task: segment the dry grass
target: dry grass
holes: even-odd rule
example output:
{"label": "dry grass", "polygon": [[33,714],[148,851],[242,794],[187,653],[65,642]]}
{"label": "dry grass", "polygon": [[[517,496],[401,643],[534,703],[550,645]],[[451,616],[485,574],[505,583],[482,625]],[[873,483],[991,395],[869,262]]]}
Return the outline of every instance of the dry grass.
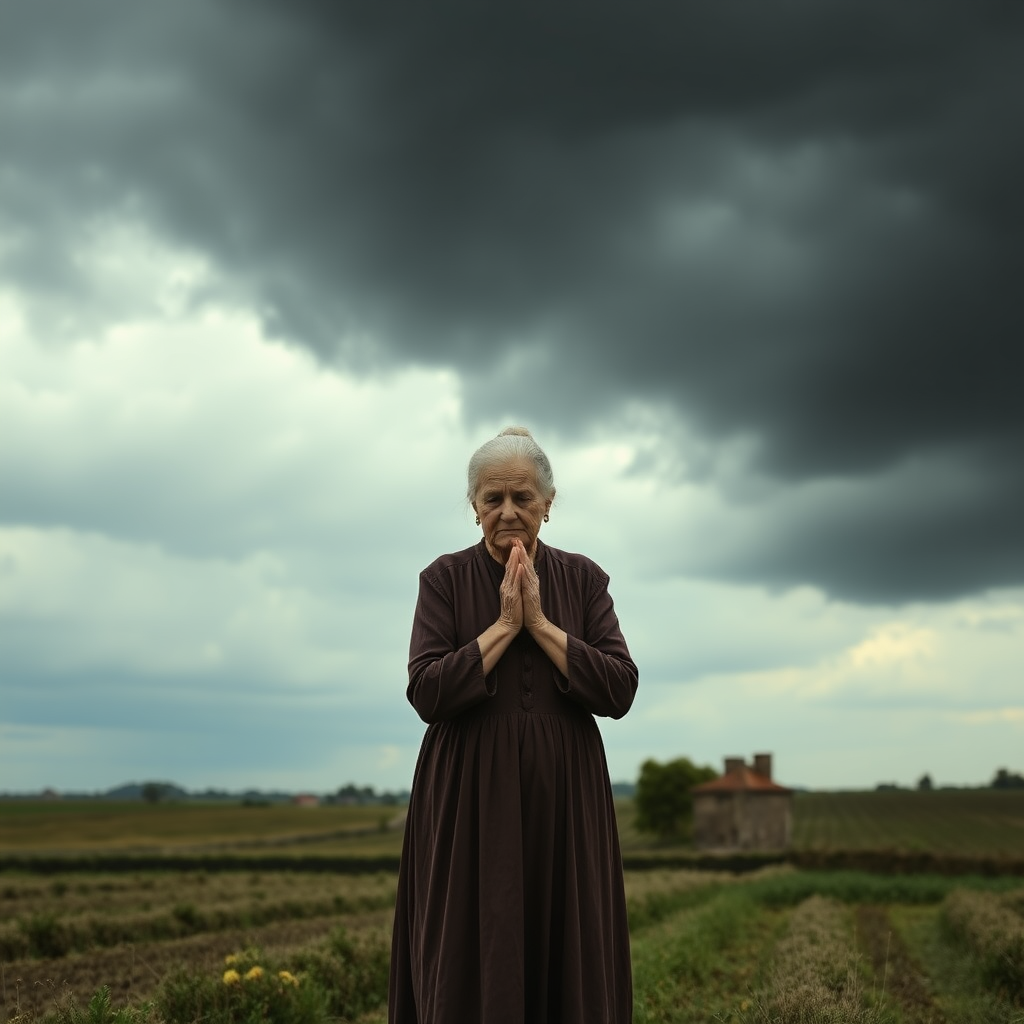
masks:
{"label": "dry grass", "polygon": [[392,872],[360,875],[286,872],[273,874],[225,873],[148,874],[133,876],[59,876],[44,884],[27,876],[8,876],[0,889],[0,957],[7,960],[39,956],[62,956],[73,952],[126,943],[147,943],[205,932],[390,908],[395,899],[396,877]]}
{"label": "dry grass", "polygon": [[815,896],[804,901],[791,915],[789,932],[776,946],[767,986],[755,995],[743,1019],[751,1024],[882,1024],[895,1019],[879,1000],[868,999],[852,934],[850,909],[826,898]]}
{"label": "dry grass", "polygon": [[328,806],[311,808],[283,805],[260,807],[226,804],[69,801],[64,802],[0,801],[0,848],[10,854],[54,854],[112,852],[220,852],[253,849],[301,849],[315,844],[318,852],[327,852],[333,843],[343,848],[352,839],[370,839],[360,846],[386,847],[389,852],[400,849],[401,830],[388,827],[400,813],[400,809],[380,806]]}
{"label": "dry grass", "polygon": [[1009,998],[1024,1004],[1024,918],[1016,908],[1021,894],[1009,898],[1002,894],[957,889],[950,893],[943,905],[943,920],[950,934],[970,950],[987,982]]}

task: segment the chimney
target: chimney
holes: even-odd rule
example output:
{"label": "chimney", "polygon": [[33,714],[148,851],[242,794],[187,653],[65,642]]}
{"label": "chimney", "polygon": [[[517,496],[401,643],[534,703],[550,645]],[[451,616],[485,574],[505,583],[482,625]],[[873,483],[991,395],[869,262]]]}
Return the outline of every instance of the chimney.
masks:
{"label": "chimney", "polygon": [[741,757],[726,757],[724,760],[724,774],[728,775],[733,772],[740,770],[744,767],[744,759]]}
{"label": "chimney", "polygon": [[772,780],[772,755],[769,753],[760,753],[754,755],[754,761],[753,770],[767,779]]}

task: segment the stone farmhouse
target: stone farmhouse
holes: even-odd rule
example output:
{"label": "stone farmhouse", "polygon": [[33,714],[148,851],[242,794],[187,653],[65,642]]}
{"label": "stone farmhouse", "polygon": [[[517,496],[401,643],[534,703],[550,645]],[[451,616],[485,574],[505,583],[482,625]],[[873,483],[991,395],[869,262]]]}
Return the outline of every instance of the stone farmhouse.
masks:
{"label": "stone farmhouse", "polygon": [[767,753],[754,754],[753,766],[749,766],[740,757],[725,757],[724,774],[715,780],[692,787],[694,841],[697,848],[728,850],[768,850],[785,849],[791,844],[793,791],[772,781],[772,755]]}

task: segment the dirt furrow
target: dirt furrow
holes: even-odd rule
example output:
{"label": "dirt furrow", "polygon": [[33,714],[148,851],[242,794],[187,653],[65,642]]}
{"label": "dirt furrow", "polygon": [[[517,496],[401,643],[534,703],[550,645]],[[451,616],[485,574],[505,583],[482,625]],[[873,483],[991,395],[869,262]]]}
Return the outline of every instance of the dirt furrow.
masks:
{"label": "dirt furrow", "polygon": [[870,961],[881,992],[899,1005],[904,1024],[947,1024],[945,1016],[934,1001],[928,987],[926,976],[913,958],[892,926],[886,909],[880,906],[864,904],[857,907],[856,917],[858,946]]}

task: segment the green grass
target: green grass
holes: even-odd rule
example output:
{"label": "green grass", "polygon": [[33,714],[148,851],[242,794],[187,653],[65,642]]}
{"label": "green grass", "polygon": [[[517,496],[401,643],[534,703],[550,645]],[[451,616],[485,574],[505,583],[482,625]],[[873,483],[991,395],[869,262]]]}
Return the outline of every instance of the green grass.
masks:
{"label": "green grass", "polygon": [[1019,1005],[1015,1009],[989,985],[985,978],[983,965],[958,943],[951,940],[942,922],[942,906],[898,906],[891,909],[889,918],[925,976],[946,1024],[1024,1024],[1024,1008]]}
{"label": "green grass", "polygon": [[713,1020],[740,1008],[754,986],[760,971],[759,949],[767,948],[778,925],[776,916],[758,911],[742,888],[715,888],[708,891],[709,898],[701,904],[681,909],[651,926],[634,928],[632,951],[634,982],[634,1024],[694,1024]]}

